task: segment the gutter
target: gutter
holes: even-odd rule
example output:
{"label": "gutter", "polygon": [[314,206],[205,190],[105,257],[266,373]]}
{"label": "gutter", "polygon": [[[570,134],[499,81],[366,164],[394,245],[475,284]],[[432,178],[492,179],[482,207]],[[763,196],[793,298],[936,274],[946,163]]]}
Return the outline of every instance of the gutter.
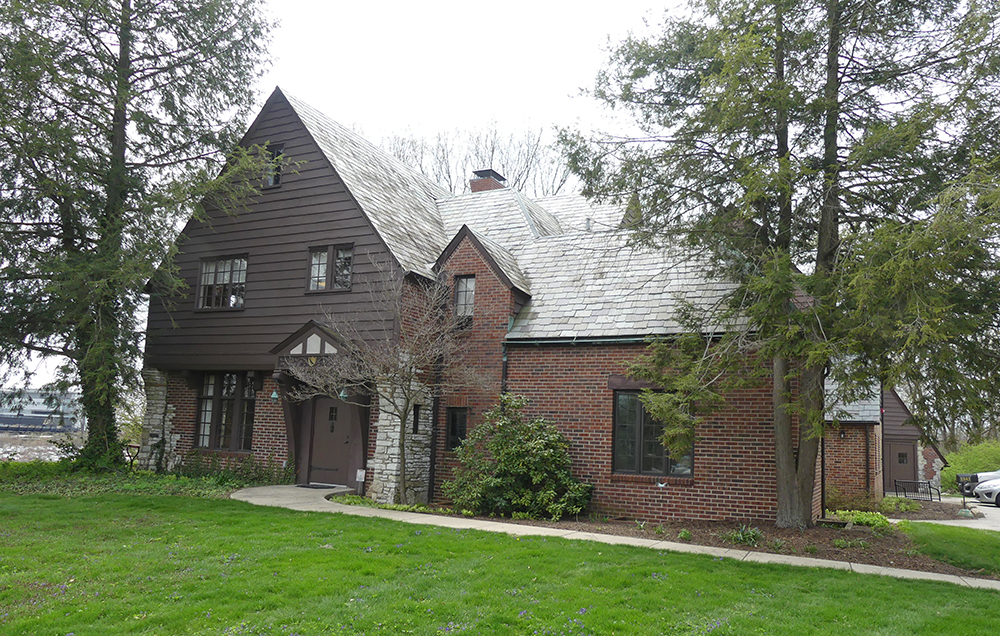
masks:
{"label": "gutter", "polygon": [[649,341],[649,336],[632,336],[624,337],[549,338],[508,339],[504,340],[504,346],[533,346],[537,347],[546,346],[564,346],[597,345],[638,344],[647,344]]}

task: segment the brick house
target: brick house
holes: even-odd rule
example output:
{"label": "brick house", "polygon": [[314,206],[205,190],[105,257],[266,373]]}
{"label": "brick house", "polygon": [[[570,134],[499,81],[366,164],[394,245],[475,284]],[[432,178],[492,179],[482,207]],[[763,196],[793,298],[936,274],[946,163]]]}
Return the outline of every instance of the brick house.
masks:
{"label": "brick house", "polygon": [[[730,286],[705,279],[697,263],[662,250],[632,249],[618,228],[623,211],[569,195],[533,200],[508,187],[493,170],[478,171],[468,194],[453,195],[302,102],[276,89],[246,134],[245,144],[268,144],[270,150],[300,164],[296,170],[271,175],[260,195],[235,217],[209,209],[206,221],[192,220],[183,231],[175,263],[189,293],[167,298],[151,293],[144,373],[147,395],[147,419],[141,458],[147,463],[170,466],[190,453],[292,463],[300,484],[340,484],[354,487],[381,501],[392,501],[398,461],[398,426],[374,404],[347,403],[338,394],[294,402],[286,395],[293,382],[281,367],[283,358],[336,356],[337,342],[323,326],[324,317],[372,321],[372,293],[385,266],[407,280],[442,279],[454,289],[456,310],[471,318],[466,334],[484,386],[431,398],[416,411],[412,430],[407,430],[407,478],[417,499],[437,501],[454,465],[454,448],[505,390],[530,397],[532,412],[553,422],[570,439],[574,474],[595,486],[592,511],[634,518],[773,519],[776,505],[770,385],[732,393],[725,407],[699,428],[693,453],[679,462],[668,458],[657,440],[657,427],[637,400],[640,386],[626,376],[626,365],[643,352],[647,336],[678,333],[677,308],[682,300],[706,307],[719,302]],[[841,487],[876,487],[877,457],[858,435],[827,439],[827,461],[847,466]],[[820,483],[813,509],[820,513]],[[857,461],[858,450],[874,462]]]}

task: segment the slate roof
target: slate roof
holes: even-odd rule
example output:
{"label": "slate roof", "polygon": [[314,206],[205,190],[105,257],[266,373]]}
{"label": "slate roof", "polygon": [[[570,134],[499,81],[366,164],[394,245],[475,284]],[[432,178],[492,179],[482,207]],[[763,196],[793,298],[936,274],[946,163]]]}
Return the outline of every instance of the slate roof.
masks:
{"label": "slate roof", "polygon": [[[617,229],[623,215],[623,206],[597,203],[589,200],[579,195],[558,195],[536,199],[535,203],[549,212],[558,220],[565,231],[570,232],[595,231],[608,231]],[[586,227],[588,218],[591,226]]]}
{"label": "slate roof", "polygon": [[538,239],[512,251],[531,286],[531,298],[516,318],[507,339],[622,337],[679,333],[682,329],[676,318],[681,303],[685,301],[702,308],[710,308],[721,303],[734,286],[705,280],[702,268],[694,258],[676,259],[664,250],[636,249],[628,246],[625,235],[619,232],[581,233]]}
{"label": "slate roof", "polygon": [[470,230],[481,244],[504,274],[508,277],[514,286],[527,294],[531,294],[530,282],[521,269],[517,260],[512,253],[502,246],[494,241],[470,228]]}
{"label": "slate roof", "polygon": [[[876,388],[871,396],[846,404],[834,405],[835,414],[839,413],[837,420],[842,423],[859,422],[881,422],[881,398],[880,393]],[[829,396],[835,396],[839,388],[839,384],[835,380],[828,378],[825,383],[825,393]]]}
{"label": "slate roof", "polygon": [[464,225],[474,228],[481,235],[487,235],[500,244],[510,247],[543,236],[561,235],[563,231],[558,220],[551,214],[516,190],[506,188],[456,196],[438,201],[438,208],[441,214],[446,234],[453,236]]}
{"label": "slate roof", "polygon": [[507,339],[618,337],[676,333],[682,330],[675,317],[684,300],[706,309],[718,305],[735,286],[704,279],[705,267],[692,258],[685,260],[674,252],[627,247],[625,234],[617,229],[623,212],[619,206],[592,203],[577,195],[546,197],[533,201],[515,190],[508,188],[455,196],[416,171],[294,97],[283,93],[403,269],[432,277],[434,264],[465,224],[506,277],[530,297],[515,320]]}
{"label": "slate roof", "polygon": [[428,264],[434,262],[452,236],[446,233],[435,203],[439,199],[451,197],[451,193],[362,138],[291,95],[283,94],[359,204],[384,242],[403,268],[427,276],[433,276]]}

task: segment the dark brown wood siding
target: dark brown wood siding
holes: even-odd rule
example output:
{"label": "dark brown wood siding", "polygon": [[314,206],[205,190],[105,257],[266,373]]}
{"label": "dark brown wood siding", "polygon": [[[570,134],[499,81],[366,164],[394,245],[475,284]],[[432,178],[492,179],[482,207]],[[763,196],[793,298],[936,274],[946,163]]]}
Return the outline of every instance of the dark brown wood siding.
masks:
{"label": "dark brown wood siding", "polygon": [[905,423],[912,416],[895,391],[887,389],[882,392],[883,416],[883,436],[886,440],[903,441],[917,441],[919,437],[919,430],[914,426]]}
{"label": "dark brown wood siding", "polygon": [[[290,161],[305,161],[294,173],[283,174],[280,187],[265,190],[244,212],[231,217],[209,209],[210,223],[191,221],[182,233],[176,263],[188,289],[186,295],[172,298],[151,297],[146,348],[146,364],[154,368],[191,370],[272,369],[276,358],[269,351],[309,320],[321,320],[325,312],[363,317],[370,311],[370,285],[385,280],[374,264],[387,264],[391,256],[339,178],[281,94],[272,97],[248,133],[246,144],[279,144]],[[197,286],[201,260],[247,254],[245,305],[242,310],[196,310]],[[354,272],[350,291],[307,293],[306,280],[310,247],[349,243],[354,245]]]}

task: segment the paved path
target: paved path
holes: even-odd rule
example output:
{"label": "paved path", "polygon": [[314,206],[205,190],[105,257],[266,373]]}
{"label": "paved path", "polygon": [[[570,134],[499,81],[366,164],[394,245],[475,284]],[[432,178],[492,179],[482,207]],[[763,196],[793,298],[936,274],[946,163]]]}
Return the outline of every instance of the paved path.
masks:
{"label": "paved path", "polygon": [[846,570],[867,574],[875,574],[905,579],[918,579],[940,581],[976,588],[1000,590],[1000,581],[827,560],[679,543],[666,541],[581,532],[553,528],[466,518],[415,513],[360,506],[349,506],[331,502],[325,498],[336,489],[301,488],[294,486],[267,486],[240,490],[232,494],[231,498],[257,505],[281,507],[293,510],[343,513],[358,516],[386,518],[407,523],[498,532],[513,535],[551,536],[688,553],[731,558],[744,561]]}

